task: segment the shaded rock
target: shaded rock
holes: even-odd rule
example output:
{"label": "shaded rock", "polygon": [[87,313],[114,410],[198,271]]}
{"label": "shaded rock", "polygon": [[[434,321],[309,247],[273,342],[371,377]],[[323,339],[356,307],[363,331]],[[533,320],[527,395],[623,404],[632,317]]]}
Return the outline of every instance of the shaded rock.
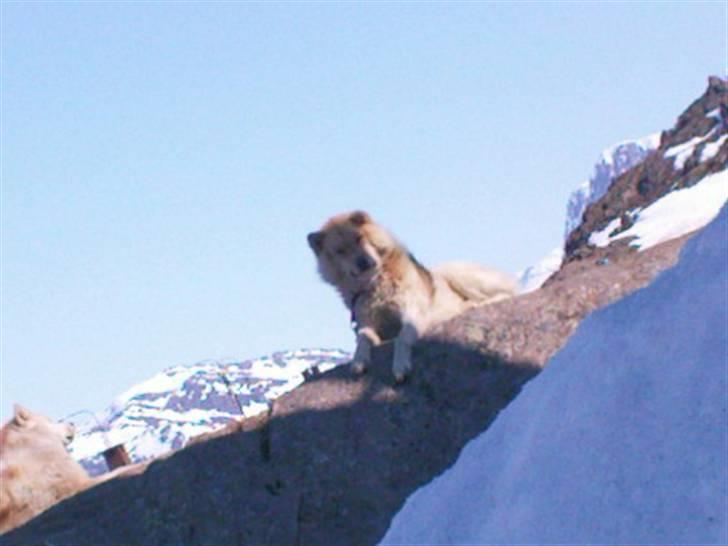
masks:
{"label": "shaded rock", "polygon": [[383,346],[375,353],[372,368],[363,376],[353,376],[348,369],[338,368],[314,377],[295,390],[278,398],[267,415],[232,423],[227,429],[204,436],[188,447],[150,465],[143,475],[109,482],[63,502],[1,539],[3,545],[95,546],[140,544],[167,545],[376,545],[408,495],[452,465],[465,444],[488,427],[498,413],[541,368],[588,313],[649,282],[660,271],[674,263],[685,236],[640,253],[621,254],[600,266],[591,258],[568,264],[543,288],[526,295],[473,310],[438,327],[414,349],[415,372],[404,386],[394,387],[391,375],[391,346]]}

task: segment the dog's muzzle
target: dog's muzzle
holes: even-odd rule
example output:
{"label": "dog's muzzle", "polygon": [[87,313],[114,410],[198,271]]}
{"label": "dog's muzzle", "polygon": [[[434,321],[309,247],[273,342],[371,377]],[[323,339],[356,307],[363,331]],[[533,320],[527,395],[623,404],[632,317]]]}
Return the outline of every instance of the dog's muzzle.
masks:
{"label": "dog's muzzle", "polygon": [[356,261],[356,266],[360,273],[364,273],[373,267],[373,263],[368,257],[364,256],[359,256]]}

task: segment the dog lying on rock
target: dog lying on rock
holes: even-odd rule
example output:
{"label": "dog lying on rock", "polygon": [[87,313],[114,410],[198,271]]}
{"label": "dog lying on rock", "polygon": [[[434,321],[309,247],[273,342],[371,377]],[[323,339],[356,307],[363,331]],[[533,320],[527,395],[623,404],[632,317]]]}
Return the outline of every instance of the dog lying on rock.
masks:
{"label": "dog lying on rock", "polygon": [[411,370],[411,349],[416,340],[433,325],[451,318],[469,308],[508,298],[516,294],[516,281],[506,274],[474,264],[461,262],[447,263],[431,270],[423,266],[395,238],[363,211],[355,211],[337,215],[328,220],[321,229],[308,235],[308,243],[316,255],[319,271],[324,281],[334,286],[351,312],[356,334],[356,349],[352,362],[353,369],[360,374],[365,370],[371,359],[371,347],[386,341],[394,339],[393,375],[397,382],[402,382]]}

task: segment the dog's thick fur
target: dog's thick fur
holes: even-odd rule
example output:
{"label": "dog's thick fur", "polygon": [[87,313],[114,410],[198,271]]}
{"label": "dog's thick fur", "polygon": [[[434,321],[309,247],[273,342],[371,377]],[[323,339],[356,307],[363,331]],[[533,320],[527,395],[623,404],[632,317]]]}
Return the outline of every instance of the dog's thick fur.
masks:
{"label": "dog's thick fur", "polygon": [[44,416],[16,404],[13,417],[0,429],[0,534],[21,525],[61,500],[99,483],[106,481],[122,474],[140,473],[140,464],[122,467],[97,477],[90,477],[79,463],[74,460],[65,447],[73,440],[75,432],[73,425],[66,423],[57,423]]}
{"label": "dog's thick fur", "polygon": [[66,448],[74,436],[74,427],[67,423],[56,423],[43,416],[16,405],[13,418],[0,429],[0,533],[18,526],[59,501],[87,487],[91,479],[81,466],[71,457]]}
{"label": "dog's thick fur", "polygon": [[323,279],[337,289],[354,318],[357,340],[356,349],[352,364],[355,371],[362,372],[370,362],[372,346],[394,338],[393,374],[398,382],[404,380],[411,367],[411,348],[420,336],[435,324],[448,319],[471,307],[509,298],[516,293],[516,281],[505,274],[473,264],[457,262],[445,264],[432,270],[425,268],[392,236],[365,212],[357,211],[335,215],[318,231],[308,234],[308,241],[317,258],[319,271]]}

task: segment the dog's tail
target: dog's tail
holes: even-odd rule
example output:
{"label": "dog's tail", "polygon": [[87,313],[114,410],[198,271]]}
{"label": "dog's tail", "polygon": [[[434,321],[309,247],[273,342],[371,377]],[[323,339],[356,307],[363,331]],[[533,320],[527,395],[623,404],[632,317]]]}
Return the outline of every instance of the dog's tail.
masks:
{"label": "dog's tail", "polygon": [[467,262],[449,262],[438,266],[432,271],[442,276],[453,290],[461,296],[464,300],[482,304],[494,302],[512,297],[517,293],[517,283],[515,279],[503,272]]}

